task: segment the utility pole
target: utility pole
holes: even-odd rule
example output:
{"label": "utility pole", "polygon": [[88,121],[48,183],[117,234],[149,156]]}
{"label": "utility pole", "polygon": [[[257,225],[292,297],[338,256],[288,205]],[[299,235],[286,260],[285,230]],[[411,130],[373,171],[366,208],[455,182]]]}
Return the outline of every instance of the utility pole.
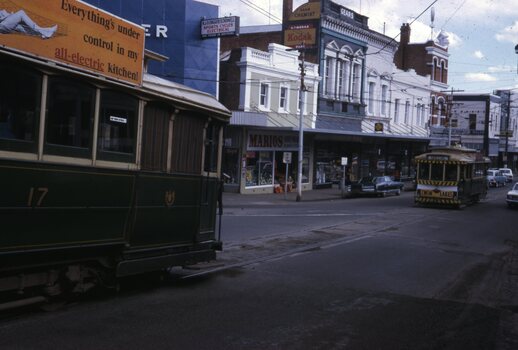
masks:
{"label": "utility pole", "polygon": [[487,98],[485,105],[485,113],[484,128],[483,149],[483,155],[487,157],[489,156],[489,137],[490,107],[490,95],[488,95]]}
{"label": "utility pole", "polygon": [[451,132],[452,134],[451,124],[453,105],[453,92],[464,92],[464,90],[458,90],[460,89],[454,90],[452,86],[451,90],[443,90],[439,92],[450,92],[450,101],[448,104],[448,147],[452,146],[451,145]]}
{"label": "utility pole", "polygon": [[299,129],[299,141],[298,164],[297,192],[296,202],[302,201],[302,180],[303,158],[303,122],[304,118],[305,98],[305,94],[306,88],[304,83],[305,69],[305,49],[304,44],[302,44],[300,69],[301,73],[300,80],[300,100],[301,106],[300,106]]}
{"label": "utility pole", "polygon": [[507,168],[508,149],[509,129],[509,121],[511,114],[511,90],[508,90],[507,111],[505,129],[505,145],[504,160],[503,158],[504,164],[504,168]]}
{"label": "utility pole", "polygon": [[[306,88],[304,83],[305,71],[305,45],[303,41],[300,46],[301,62],[299,63],[300,71],[300,77],[299,100],[300,104],[299,109],[299,136],[298,159],[298,164],[297,187],[297,192],[296,201],[298,202],[302,200],[302,180],[303,158],[303,122],[304,116],[305,98],[305,94]],[[297,49],[288,49],[291,50],[299,50]]]}

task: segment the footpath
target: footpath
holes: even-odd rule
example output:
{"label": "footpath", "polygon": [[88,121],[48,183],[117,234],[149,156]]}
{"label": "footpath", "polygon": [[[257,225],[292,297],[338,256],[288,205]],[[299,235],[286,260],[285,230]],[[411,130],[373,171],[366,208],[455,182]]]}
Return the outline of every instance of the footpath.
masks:
{"label": "footpath", "polygon": [[[249,207],[253,206],[286,205],[292,204],[296,201],[297,195],[297,191],[291,191],[293,192],[276,194],[277,193],[257,194],[243,194],[227,192],[223,192],[223,208]],[[342,200],[342,191],[336,187],[332,188],[315,189],[302,192],[301,201],[304,202],[324,201],[335,200]],[[346,200],[347,196],[343,199]]]}

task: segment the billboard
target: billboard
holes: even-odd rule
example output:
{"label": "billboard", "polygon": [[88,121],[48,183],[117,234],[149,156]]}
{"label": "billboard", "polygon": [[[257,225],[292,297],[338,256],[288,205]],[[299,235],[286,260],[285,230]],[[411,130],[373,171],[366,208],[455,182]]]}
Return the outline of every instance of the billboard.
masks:
{"label": "billboard", "polygon": [[208,38],[226,36],[235,36],[239,34],[239,17],[234,16],[228,17],[209,19],[203,19],[201,22],[201,38]]}
{"label": "billboard", "polygon": [[38,57],[62,63],[98,74],[133,84],[138,85],[142,84],[144,44],[145,31],[142,27],[117,17],[109,13],[78,0],[9,0],[0,2],[0,46],[17,50]]}
{"label": "billboard", "polygon": [[315,47],[317,43],[317,30],[313,24],[305,24],[303,25],[292,25],[285,29],[284,34],[284,45],[296,48],[309,47]]}
{"label": "billboard", "polygon": [[320,2],[309,2],[300,6],[296,9],[292,13],[289,18],[289,21],[302,21],[318,19],[320,18]]}

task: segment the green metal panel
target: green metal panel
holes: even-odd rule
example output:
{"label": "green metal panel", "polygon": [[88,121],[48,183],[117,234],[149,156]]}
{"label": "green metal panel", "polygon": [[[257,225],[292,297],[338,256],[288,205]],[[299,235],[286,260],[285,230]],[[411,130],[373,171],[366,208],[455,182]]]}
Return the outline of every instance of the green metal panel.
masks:
{"label": "green metal panel", "polygon": [[200,176],[177,176],[154,174],[140,174],[137,179],[136,205],[133,229],[129,238],[130,247],[150,247],[163,245],[188,244],[194,243],[198,232],[199,212]]}
{"label": "green metal panel", "polygon": [[[210,238],[214,238],[215,224],[217,208],[218,186],[217,179],[213,178],[203,178],[202,181],[201,206],[200,211],[200,233],[212,235]],[[207,238],[209,237],[203,237],[203,238]]]}
{"label": "green metal panel", "polygon": [[2,226],[2,234],[0,238],[0,250],[41,248],[56,245],[89,244],[123,240],[131,201],[134,177],[128,174],[77,167],[24,163],[4,163],[0,165],[0,201],[0,222]]}

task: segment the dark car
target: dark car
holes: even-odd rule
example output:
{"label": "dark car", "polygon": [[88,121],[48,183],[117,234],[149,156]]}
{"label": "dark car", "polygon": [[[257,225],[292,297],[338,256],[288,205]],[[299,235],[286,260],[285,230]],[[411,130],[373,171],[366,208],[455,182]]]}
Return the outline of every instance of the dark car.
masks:
{"label": "dark car", "polygon": [[391,176],[369,176],[367,177],[363,177],[358,181],[351,184],[351,191],[352,195],[363,195],[361,194],[369,195],[384,196],[391,193],[396,195],[400,195],[404,185],[402,182],[394,180]]}

